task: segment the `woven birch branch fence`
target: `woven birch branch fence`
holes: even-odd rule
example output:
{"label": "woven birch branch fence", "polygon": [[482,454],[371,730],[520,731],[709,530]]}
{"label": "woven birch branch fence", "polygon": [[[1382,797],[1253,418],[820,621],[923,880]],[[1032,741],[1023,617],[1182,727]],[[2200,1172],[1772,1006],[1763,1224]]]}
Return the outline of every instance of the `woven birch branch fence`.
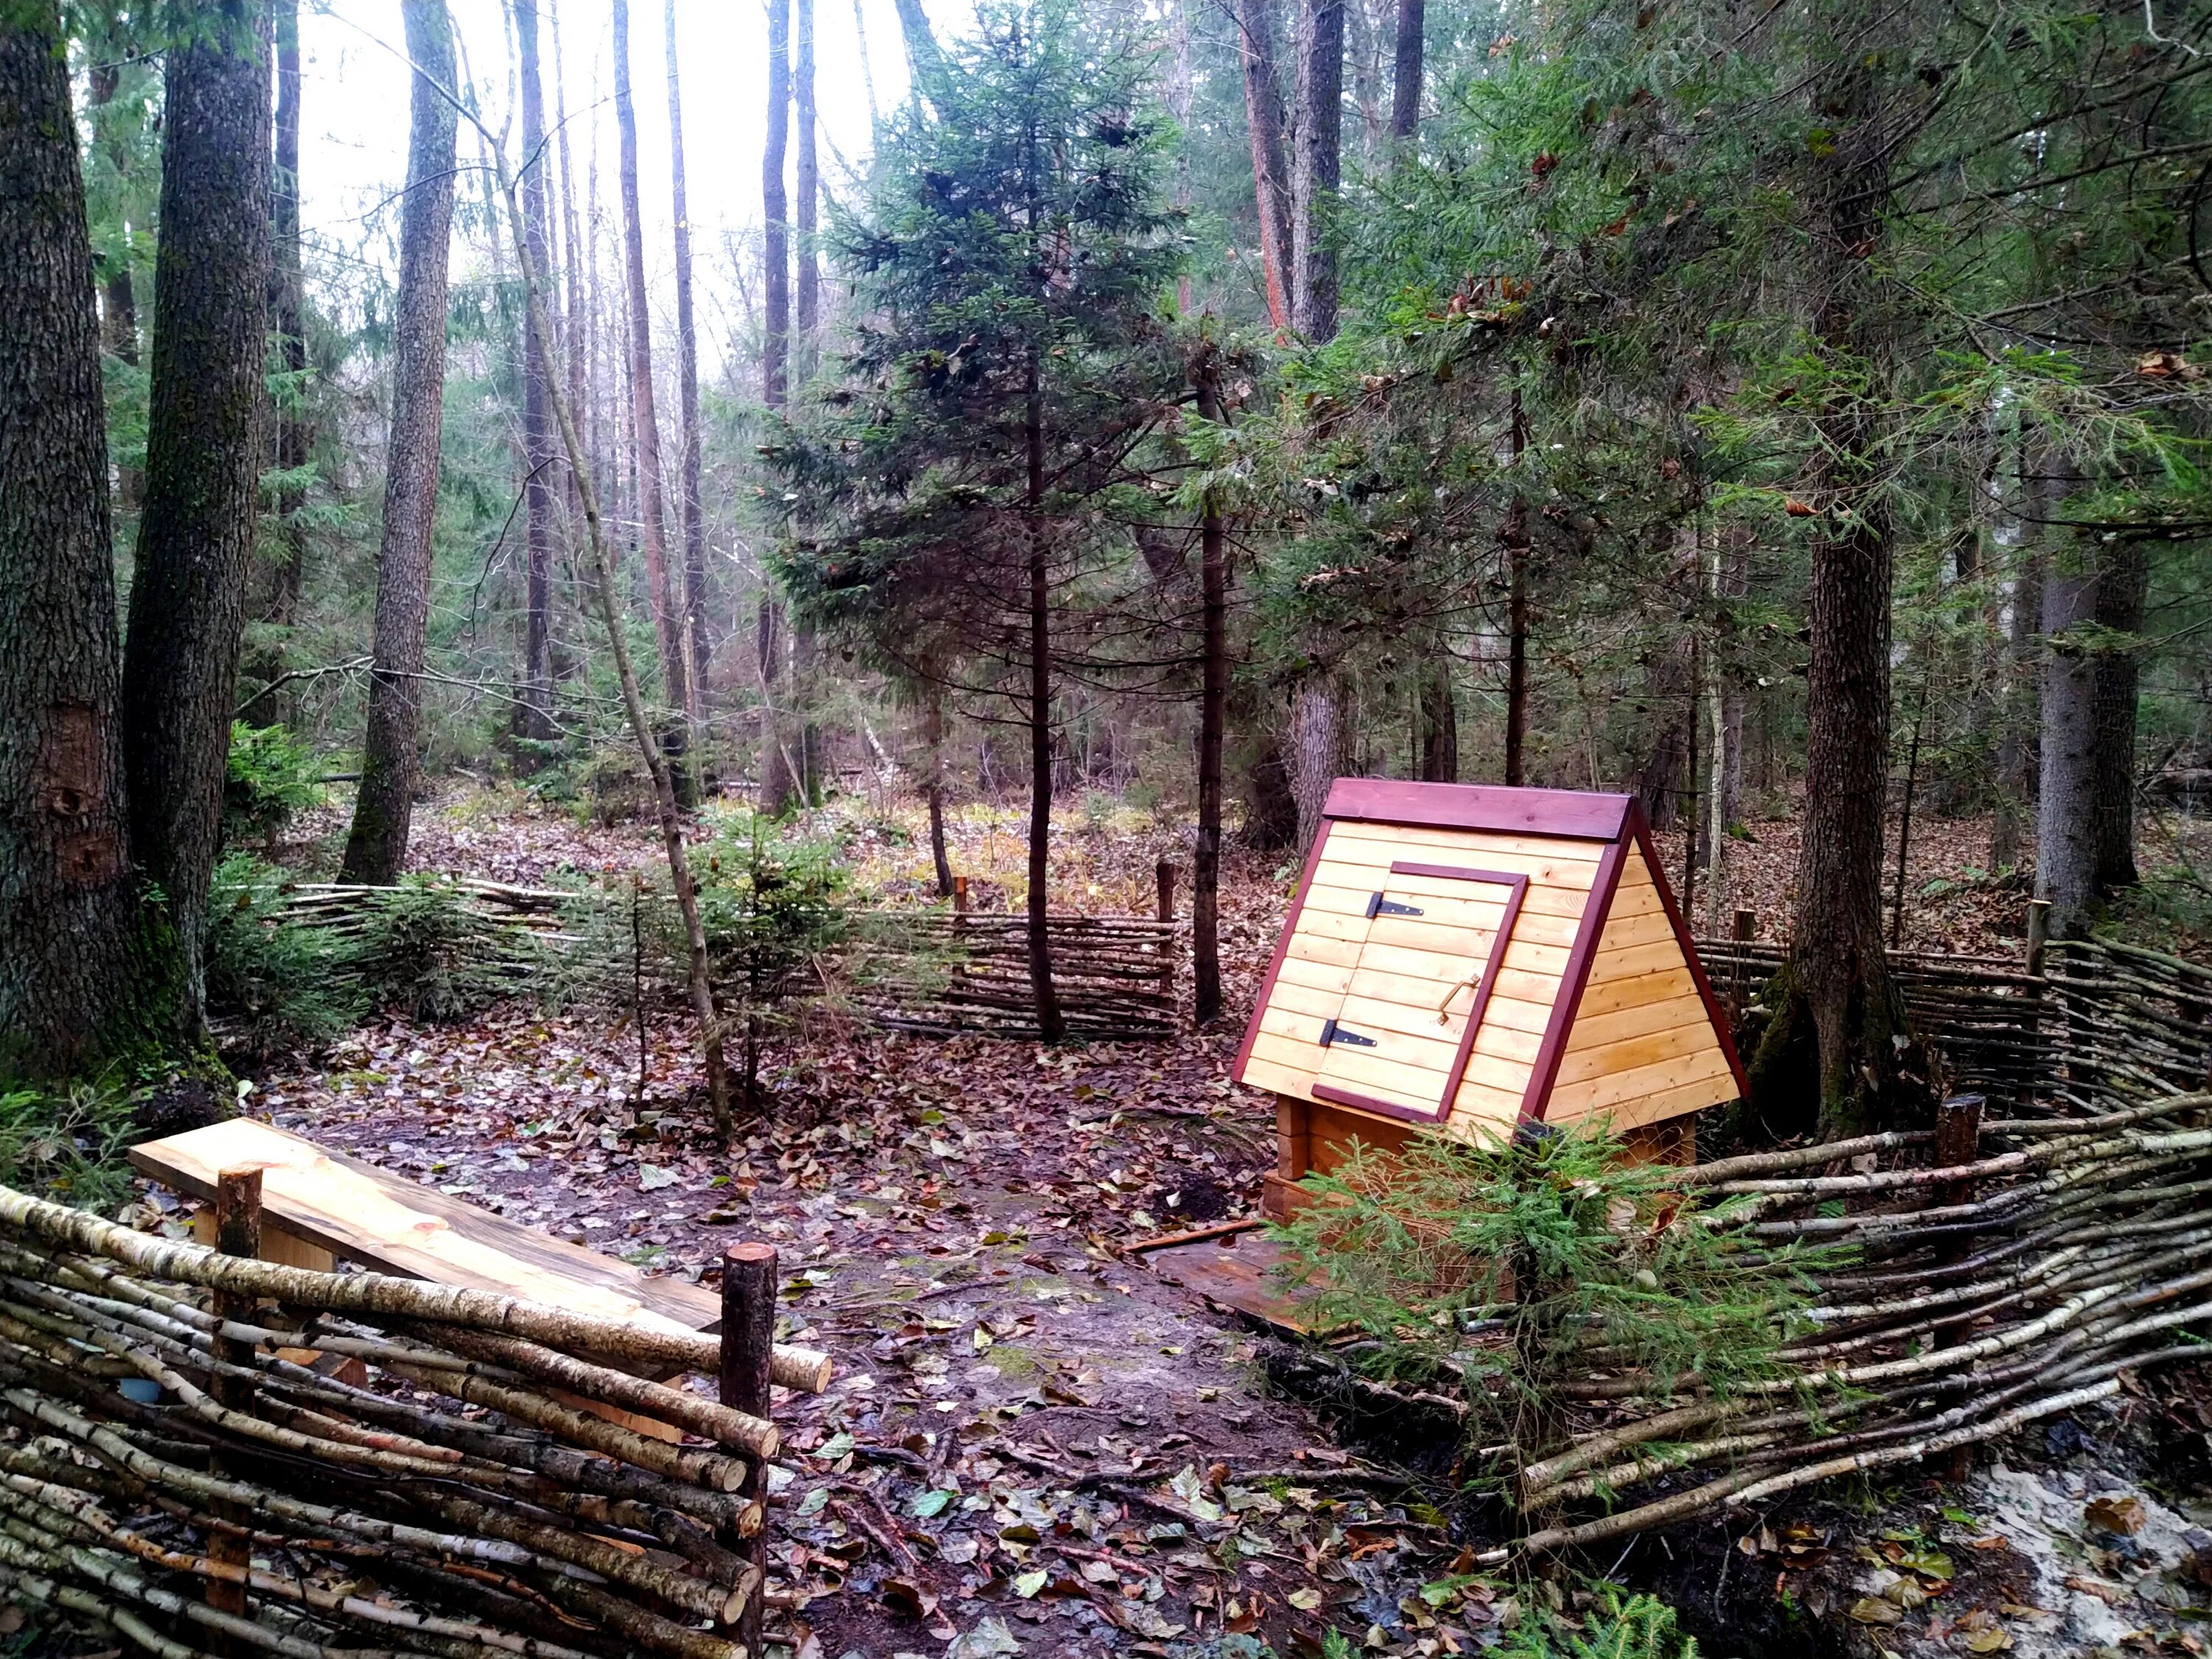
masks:
{"label": "woven birch branch fence", "polygon": [[1769,1500],[1826,1479],[1916,1463],[2114,1396],[2128,1374],[2212,1356],[2212,1093],[2131,1103],[2090,1117],[1981,1120],[1978,1097],[1948,1103],[1938,1127],[1741,1158],[1682,1170],[1680,1185],[1707,1206],[1685,1221],[1717,1230],[1750,1267],[1794,1245],[1822,1246],[1814,1305],[1799,1328],[1778,1331],[1774,1372],[1717,1390],[1700,1379],[1609,1369],[1603,1336],[1593,1331],[1546,1388],[1558,1401],[1559,1436],[1512,1470],[1511,1490],[1527,1532],[1486,1559],[1568,1550]]}
{"label": "woven birch branch fence", "polygon": [[[869,1020],[887,1028],[937,1036],[972,1032],[1020,1037],[1037,1033],[1024,916],[995,912],[878,909],[861,912],[855,945],[828,965],[850,981],[849,999]],[[631,960],[627,888],[538,889],[456,878],[449,890],[472,926],[453,944],[485,978],[520,994],[556,982],[594,1001],[629,1001],[640,980],[655,1002],[679,996],[684,988],[681,963],[655,948],[656,922],[638,959]],[[1054,981],[1068,1035],[1094,1040],[1166,1038],[1177,1030],[1178,971],[1188,927],[1173,918],[1054,914],[1045,925]],[[400,889],[325,883],[290,885],[283,891],[285,919],[349,938],[361,937],[373,910]],[[1171,878],[1163,876],[1161,909],[1171,911]],[[665,896],[647,893],[646,903],[658,906]]]}
{"label": "woven birch branch fence", "polygon": [[[1952,1088],[1977,1091],[2030,1108],[2090,1112],[2108,1094],[2172,1094],[2201,1090],[2212,1081],[2212,969],[2140,946],[2087,939],[2051,942],[2039,948],[2036,972],[2015,960],[1892,951],[1886,957],[1919,1036],[1941,1055]],[[1698,939],[1698,951],[1717,994],[1733,1017],[1739,1051],[1749,1057],[1771,1015],[1759,996],[1784,959],[1786,946],[1771,941]]]}
{"label": "woven birch branch fence", "polygon": [[[477,1291],[372,1274],[319,1273],[143,1235],[0,1188],[0,1596],[167,1659],[254,1652],[317,1659],[325,1655],[536,1656],[540,1659],[745,1659],[757,1649],[763,1584],[764,1467],[779,1438],[766,1414],[769,1379],[819,1389],[828,1362],[804,1350],[773,1348],[774,1254],[753,1246],[747,1274],[726,1268],[726,1328],[752,1333],[727,1340],[605,1320]],[[658,1378],[702,1369],[721,1373],[721,1401]],[[229,1174],[217,1214],[233,1241]]]}

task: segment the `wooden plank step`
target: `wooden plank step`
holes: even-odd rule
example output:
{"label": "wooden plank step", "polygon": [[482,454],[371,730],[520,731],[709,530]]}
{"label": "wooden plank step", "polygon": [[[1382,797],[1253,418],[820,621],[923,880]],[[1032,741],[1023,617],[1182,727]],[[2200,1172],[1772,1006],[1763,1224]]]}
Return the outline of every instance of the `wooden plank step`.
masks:
{"label": "wooden plank step", "polygon": [[454,1196],[405,1181],[356,1158],[326,1151],[301,1135],[240,1117],[137,1146],[127,1153],[132,1165],[148,1177],[206,1202],[212,1201],[221,1170],[246,1164],[262,1168],[264,1215],[281,1231],[374,1271],[514,1296],[600,1317],[708,1332],[720,1326],[720,1298],[714,1291],[681,1280],[650,1278],[629,1265],[498,1216]]}

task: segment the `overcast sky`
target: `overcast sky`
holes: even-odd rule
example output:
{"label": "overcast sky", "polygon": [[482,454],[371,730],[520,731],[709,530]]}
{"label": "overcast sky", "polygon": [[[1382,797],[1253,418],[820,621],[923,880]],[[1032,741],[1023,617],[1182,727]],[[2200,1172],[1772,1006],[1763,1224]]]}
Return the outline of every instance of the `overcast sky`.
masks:
{"label": "overcast sky", "polygon": [[[408,133],[409,70],[396,52],[403,39],[399,0],[310,0],[302,9],[301,218],[312,269],[320,248],[389,263],[397,216],[385,211],[373,236],[366,225],[404,180]],[[704,375],[712,375],[737,309],[726,246],[761,222],[766,66],[766,9],[760,0],[674,0]],[[817,97],[824,188],[850,194],[837,155],[857,166],[871,147],[870,77],[878,109],[889,112],[906,94],[906,60],[892,0],[817,0]],[[603,213],[619,234],[610,0],[540,0],[540,50],[549,125],[556,118],[555,23],[556,20],[575,188],[581,198],[596,143]],[[647,275],[662,318],[668,314],[672,265],[672,185],[664,0],[635,0],[630,8],[630,40]],[[450,0],[466,74],[473,79],[495,131],[507,115],[511,94],[510,39],[503,0]],[[961,0],[929,0],[941,30],[962,16]],[[464,167],[480,153],[465,125],[459,143]],[[520,109],[514,111],[509,156],[520,155]],[[457,243],[453,277],[464,279],[468,256]],[[602,261],[602,281],[619,279]]]}

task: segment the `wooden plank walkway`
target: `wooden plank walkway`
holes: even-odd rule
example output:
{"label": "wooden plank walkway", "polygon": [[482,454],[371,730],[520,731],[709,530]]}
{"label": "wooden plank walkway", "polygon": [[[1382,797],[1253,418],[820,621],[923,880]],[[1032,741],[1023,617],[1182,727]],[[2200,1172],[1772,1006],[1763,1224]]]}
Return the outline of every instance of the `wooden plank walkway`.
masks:
{"label": "wooden plank walkway", "polygon": [[326,1151],[302,1136],[241,1117],[138,1146],[127,1155],[142,1175],[206,1202],[212,1202],[221,1170],[250,1164],[263,1169],[264,1258],[326,1271],[338,1258],[374,1271],[514,1296],[596,1316],[712,1332],[721,1322],[720,1297],[712,1291],[680,1280],[647,1277],[635,1267],[494,1214],[461,1199],[400,1179],[356,1158]]}

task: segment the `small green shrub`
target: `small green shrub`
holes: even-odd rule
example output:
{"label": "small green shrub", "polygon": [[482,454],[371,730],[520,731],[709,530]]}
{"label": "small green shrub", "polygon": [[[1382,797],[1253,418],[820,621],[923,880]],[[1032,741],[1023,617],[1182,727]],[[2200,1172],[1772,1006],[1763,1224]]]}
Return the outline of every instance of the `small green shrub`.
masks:
{"label": "small green shrub", "polygon": [[399,1013],[418,1023],[441,1023],[465,1018],[526,986],[530,966],[530,943],[474,911],[459,887],[434,875],[405,876],[395,888],[376,894],[365,913],[352,955],[368,1006]]}
{"label": "small green shrub", "polygon": [[234,722],[228,753],[223,803],[224,845],[234,848],[252,839],[270,848],[297,814],[322,803],[325,796],[319,782],[320,762],[312,750],[280,725],[257,728]]}
{"label": "small green shrub", "polygon": [[741,1036],[739,1073],[748,1103],[757,1103],[762,1044],[790,1025],[801,1008],[817,1001],[828,985],[817,963],[851,938],[855,924],[850,877],[835,840],[791,833],[766,814],[745,813],[732,817],[693,865],[714,977]]}
{"label": "small green shrub", "polygon": [[221,1019],[227,1044],[258,1055],[326,1042],[357,1024],[367,1011],[349,938],[330,928],[302,925],[289,918],[286,895],[292,879],[287,872],[247,854],[233,854],[218,866],[213,882],[205,938],[207,995],[210,1011]]}
{"label": "small green shrub", "polygon": [[1777,1350],[1802,1327],[1812,1287],[1805,1254],[1739,1255],[1670,1180],[1669,1168],[1628,1162],[1617,1139],[1580,1127],[1478,1145],[1421,1133],[1387,1157],[1358,1146],[1334,1175],[1310,1175],[1302,1184],[1315,1200],[1278,1231],[1293,1277],[1315,1288],[1310,1313],[1319,1324],[1355,1326],[1369,1338],[1358,1355],[1369,1370],[1462,1389],[1469,1402],[1468,1431],[1486,1441],[1507,1443],[1498,1469],[1543,1456],[1559,1443],[1570,1386],[1594,1368],[1697,1380],[1720,1394],[1743,1381],[1780,1375]]}
{"label": "small green shrub", "polygon": [[1585,1599],[1589,1605],[1574,1615],[1538,1607],[1523,1617],[1498,1651],[1507,1659],[1698,1659],[1698,1643],[1680,1631],[1673,1607],[1648,1594],[1627,1594],[1617,1586],[1604,1583]]}
{"label": "small green shrub", "polygon": [[131,1175],[122,1154],[134,1135],[133,1102],[129,1093],[100,1083],[82,1083],[55,1090],[21,1090],[0,1093],[0,1184],[82,1208],[110,1213],[131,1194]]}

